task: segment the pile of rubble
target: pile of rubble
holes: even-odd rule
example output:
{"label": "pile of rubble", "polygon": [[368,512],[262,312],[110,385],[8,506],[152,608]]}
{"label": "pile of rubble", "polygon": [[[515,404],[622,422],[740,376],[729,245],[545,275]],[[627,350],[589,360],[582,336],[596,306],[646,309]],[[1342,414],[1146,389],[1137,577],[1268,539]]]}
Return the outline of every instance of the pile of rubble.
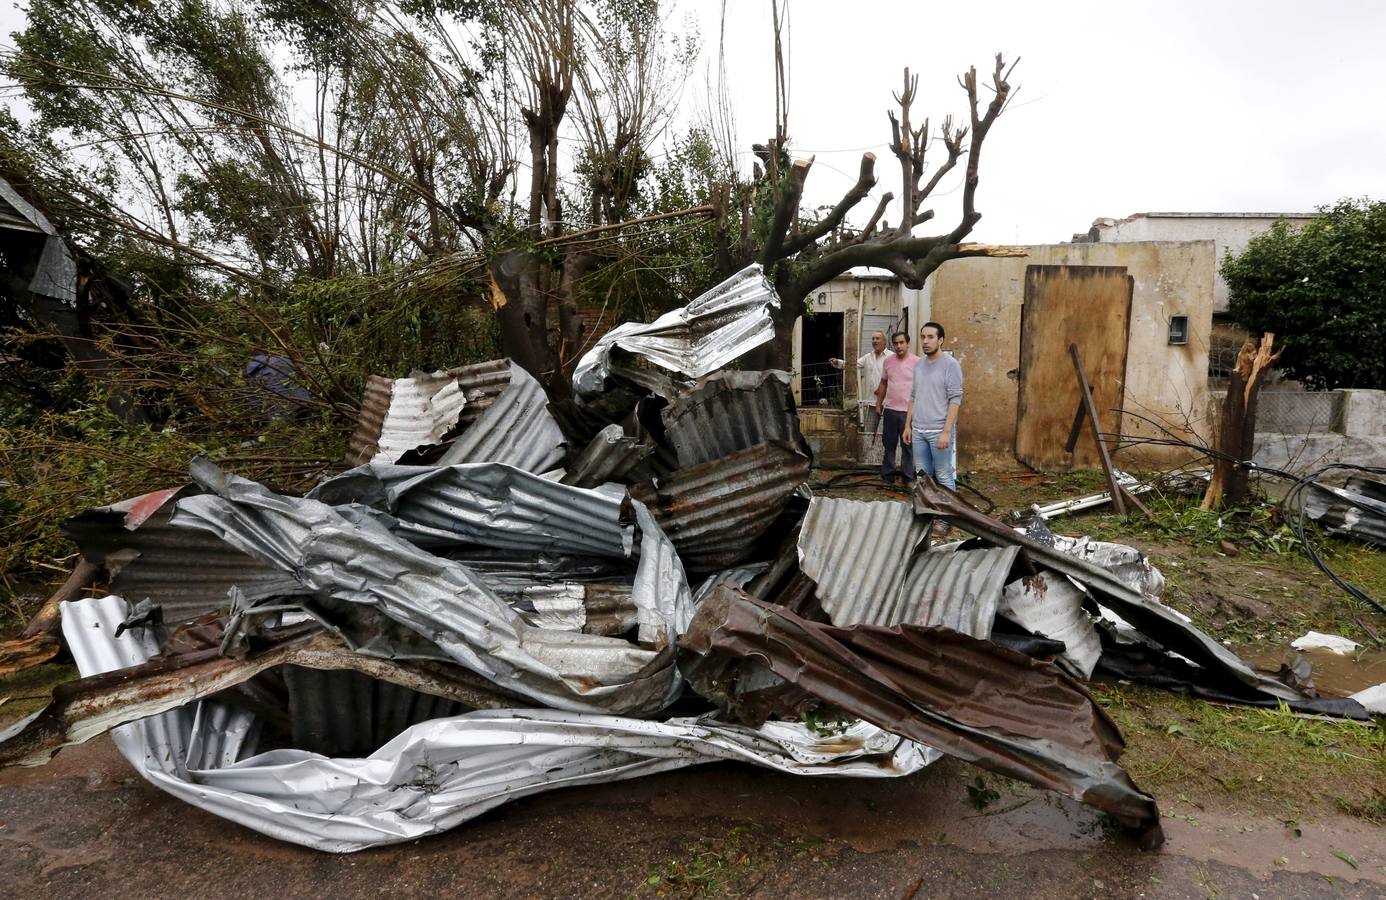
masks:
{"label": "pile of rubble", "polygon": [[[48,707],[0,735],[0,763],[40,764],[60,748],[111,730],[119,750],[148,781],[196,806],[283,840],[338,853],[435,834],[512,799],[563,786],[624,779],[715,760],[735,760],[804,776],[881,778],[908,775],[946,754],[1093,804],[1152,847],[1161,842],[1158,806],[1118,765],[1123,738],[1078,680],[1101,671],[1225,699],[1366,717],[1356,700],[1321,700],[1257,672],[1159,601],[1160,574],[1131,547],[1054,537],[1037,517],[1024,530],[1005,526],[924,479],[909,503],[815,498],[805,485],[811,466],[785,373],[721,369],[772,336],[773,289],[754,266],[677,312],[611,332],[577,365],[573,402],[550,403],[534,378],[504,360],[406,379],[370,381],[348,469],[302,497],[284,496],[198,459],[189,484],[92,511],[64,523],[88,564],[104,567],[111,595],[61,603],[61,635],[84,677],[59,687]],[[931,526],[940,519],[973,537],[937,547]]]}

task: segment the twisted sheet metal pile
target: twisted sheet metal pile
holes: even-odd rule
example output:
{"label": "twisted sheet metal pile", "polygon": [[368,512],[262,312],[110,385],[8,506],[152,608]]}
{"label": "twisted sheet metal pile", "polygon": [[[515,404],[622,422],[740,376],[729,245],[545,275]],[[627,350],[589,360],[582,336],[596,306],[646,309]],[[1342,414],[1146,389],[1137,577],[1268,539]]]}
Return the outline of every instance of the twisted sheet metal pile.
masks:
{"label": "twisted sheet metal pile", "polygon": [[[618,780],[715,760],[735,760],[803,776],[876,778],[909,775],[946,753],[1098,806],[1153,846],[1161,841],[1157,805],[1120,769],[1121,735],[1073,677],[1104,667],[1180,678],[1242,702],[1320,703],[1256,672],[1159,602],[1159,573],[1131,547],[1030,537],[985,516],[926,480],[911,504],[814,498],[804,487],[813,460],[800,432],[787,373],[716,370],[773,336],[774,290],[754,266],[680,310],[608,333],[576,367],[576,402],[551,403],[530,375],[505,359],[407,379],[371,379],[345,471],[295,498],[194,460],[189,484],[92,511],[65,524],[85,556],[107,568],[112,595],[62,604],[62,632],[83,677],[58,688],[50,706],[0,735],[0,764],[40,764],[62,747],[110,730],[122,754],[148,781],[198,807],[280,839],[336,853],[416,838],[450,828],[508,800],[563,786]],[[935,517],[976,535],[960,545],[930,546]]]}

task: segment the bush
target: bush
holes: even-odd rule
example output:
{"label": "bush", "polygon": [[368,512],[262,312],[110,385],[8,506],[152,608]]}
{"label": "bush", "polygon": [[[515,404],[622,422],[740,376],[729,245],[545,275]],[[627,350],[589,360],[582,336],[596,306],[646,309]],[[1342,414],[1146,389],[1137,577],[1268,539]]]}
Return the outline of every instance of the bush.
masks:
{"label": "bush", "polygon": [[1386,272],[1386,203],[1362,199],[1320,208],[1320,216],[1297,230],[1281,219],[1268,232],[1251,240],[1243,253],[1225,258],[1220,272],[1229,287],[1230,313],[1253,333],[1275,332],[1277,347],[1284,348],[1279,367],[1314,390],[1386,387]]}

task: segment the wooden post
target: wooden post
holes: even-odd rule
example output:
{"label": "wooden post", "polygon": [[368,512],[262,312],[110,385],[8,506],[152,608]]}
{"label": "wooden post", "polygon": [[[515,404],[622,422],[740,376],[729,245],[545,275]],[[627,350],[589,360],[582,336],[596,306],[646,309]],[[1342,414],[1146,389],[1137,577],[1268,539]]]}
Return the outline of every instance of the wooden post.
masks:
{"label": "wooden post", "polygon": [[1090,426],[1091,433],[1098,449],[1100,461],[1105,475],[1112,504],[1119,515],[1126,515],[1128,503],[1148,517],[1150,513],[1138,499],[1123,488],[1117,480],[1106,444],[1102,436],[1096,407],[1090,386],[1085,374],[1081,353],[1075,342],[1069,347],[1080,389],[1081,397],[1075,417],[1075,426],[1071,433],[1067,448],[1070,453],[1076,445],[1078,424],[1085,415]]}

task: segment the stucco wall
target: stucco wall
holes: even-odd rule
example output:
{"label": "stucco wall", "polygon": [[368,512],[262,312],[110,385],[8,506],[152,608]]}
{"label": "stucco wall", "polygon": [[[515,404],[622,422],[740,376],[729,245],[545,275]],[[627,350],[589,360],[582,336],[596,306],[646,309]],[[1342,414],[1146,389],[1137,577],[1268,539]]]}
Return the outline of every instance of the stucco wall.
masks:
{"label": "stucco wall", "polygon": [[[1196,241],[1211,240],[1215,247],[1213,301],[1213,312],[1222,313],[1228,310],[1227,286],[1216,272],[1225,256],[1242,252],[1251,238],[1267,231],[1282,214],[1265,213],[1181,214],[1145,213],[1122,220],[1098,220],[1094,225],[1100,242]],[[1296,228],[1311,220],[1311,214],[1284,214]]]}
{"label": "stucco wall", "polygon": [[[1096,243],[1032,246],[1026,257],[963,259],[947,262],[931,276],[930,297],[933,317],[947,328],[945,347],[963,364],[966,393],[958,431],[963,465],[991,456],[1005,459],[1013,451],[1016,420],[1021,314],[1027,265],[1122,266],[1134,278],[1125,386],[1099,385],[1099,392],[1113,396],[1119,386],[1123,409],[1153,418],[1176,432],[1187,434],[1189,424],[1206,433],[1208,347],[1211,327],[1214,247],[1211,241],[1189,242]],[[1189,454],[1178,450],[1146,447],[1120,451],[1116,462],[1134,466],[1153,466],[1183,461]],[[1168,344],[1168,324],[1173,314],[1189,317],[1189,342],[1183,346]],[[1156,435],[1157,429],[1127,417],[1122,434],[1133,436]]]}

